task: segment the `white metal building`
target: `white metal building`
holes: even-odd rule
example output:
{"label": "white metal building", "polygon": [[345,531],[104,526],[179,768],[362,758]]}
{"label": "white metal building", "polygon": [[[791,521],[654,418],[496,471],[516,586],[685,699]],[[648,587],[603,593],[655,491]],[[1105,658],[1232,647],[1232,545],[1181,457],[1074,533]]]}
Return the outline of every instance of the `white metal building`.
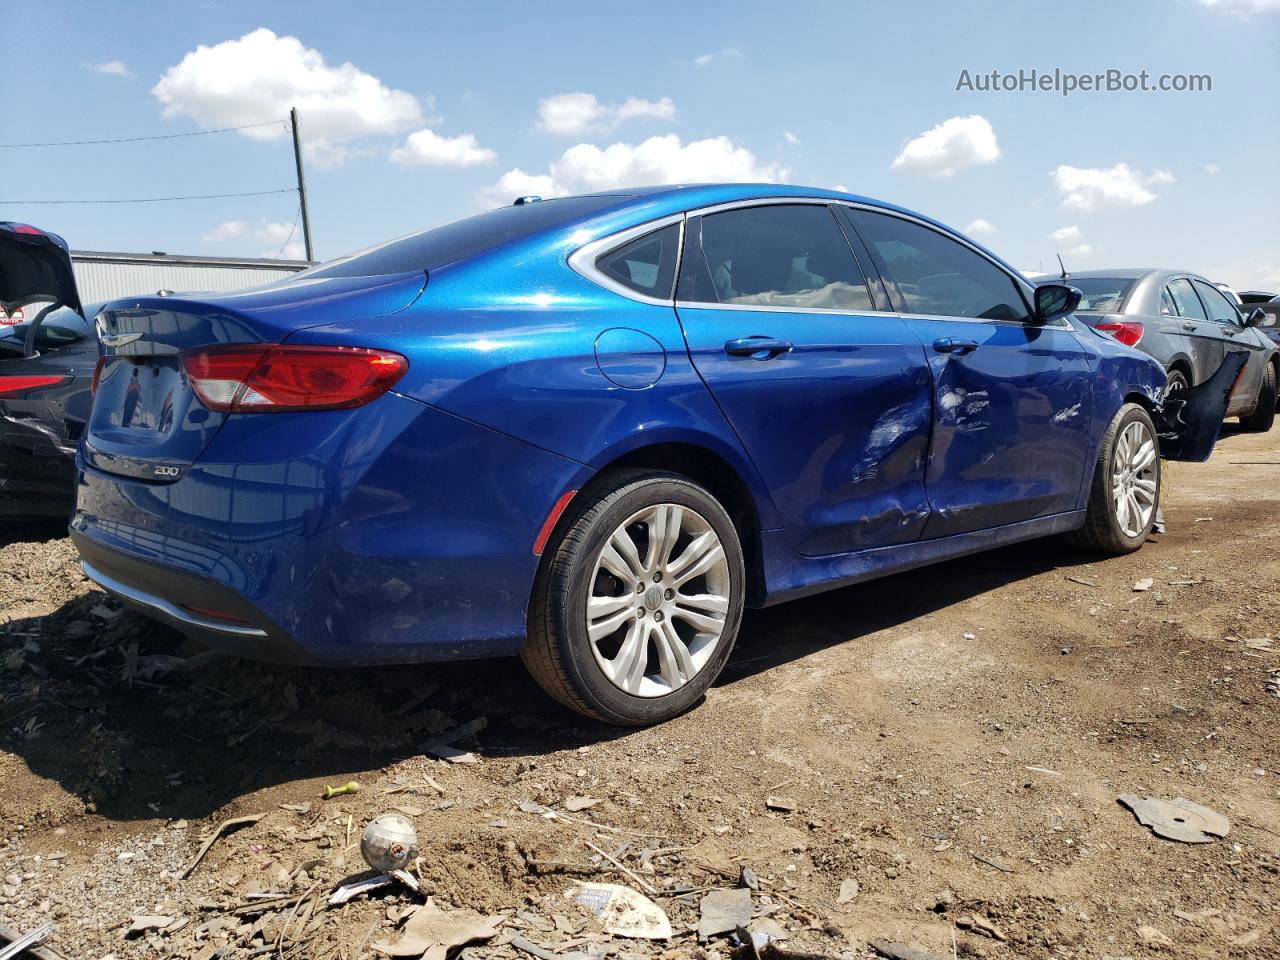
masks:
{"label": "white metal building", "polygon": [[303,270],[312,265],[306,261],[169,255],[160,253],[141,254],[88,251],[72,251],[71,259],[81,301],[86,304],[135,295],[153,294],[161,290],[177,292],[226,292],[262,285]]}

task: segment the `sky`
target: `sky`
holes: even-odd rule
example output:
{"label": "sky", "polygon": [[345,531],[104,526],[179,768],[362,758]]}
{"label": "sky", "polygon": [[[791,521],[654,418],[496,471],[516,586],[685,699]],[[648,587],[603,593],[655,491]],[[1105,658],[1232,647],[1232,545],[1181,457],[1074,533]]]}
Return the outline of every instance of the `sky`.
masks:
{"label": "sky", "polygon": [[[298,107],[315,253],[318,260],[504,204],[523,194],[550,196],[653,183],[763,180],[835,188],[904,205],[964,230],[1025,271],[1055,270],[1057,254],[1073,269],[1160,265],[1197,271],[1241,289],[1280,287],[1280,0],[1208,0],[889,2],[577,2],[240,2],[0,0],[0,32],[29,68],[0,73],[0,220],[19,220],[61,233],[75,249],[251,257],[302,255],[288,110]],[[1211,89],[1169,91],[991,89],[990,73],[1088,74],[1209,76]],[[149,203],[31,204],[35,200],[120,200],[262,191],[264,195]],[[25,144],[150,137],[125,143],[35,146]]]}

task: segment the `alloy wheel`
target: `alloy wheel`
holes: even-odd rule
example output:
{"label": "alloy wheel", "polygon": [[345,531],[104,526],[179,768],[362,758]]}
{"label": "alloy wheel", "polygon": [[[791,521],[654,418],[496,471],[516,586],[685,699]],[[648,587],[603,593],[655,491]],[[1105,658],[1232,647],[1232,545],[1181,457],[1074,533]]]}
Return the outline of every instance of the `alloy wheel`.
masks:
{"label": "alloy wheel", "polygon": [[723,544],[710,523],[696,511],[680,504],[660,503],[641,509],[618,526],[606,540],[596,560],[586,603],[587,636],[596,662],[612,684],[632,696],[651,698],[667,695],[689,683],[711,659],[722,641],[730,600],[730,571]]}
{"label": "alloy wheel", "polygon": [[1141,421],[1134,421],[1125,426],[1115,445],[1112,468],[1112,495],[1117,523],[1125,536],[1132,538],[1140,536],[1147,529],[1157,506],[1159,456],[1155,438],[1147,424]]}

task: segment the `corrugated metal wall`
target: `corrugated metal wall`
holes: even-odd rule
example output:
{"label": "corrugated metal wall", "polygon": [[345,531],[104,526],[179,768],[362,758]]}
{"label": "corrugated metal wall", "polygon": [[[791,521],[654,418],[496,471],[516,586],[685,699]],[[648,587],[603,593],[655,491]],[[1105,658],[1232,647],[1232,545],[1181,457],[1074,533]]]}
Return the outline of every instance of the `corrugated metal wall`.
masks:
{"label": "corrugated metal wall", "polygon": [[256,286],[277,280],[303,269],[306,265],[294,261],[275,263],[264,261],[246,265],[199,260],[163,259],[109,259],[99,255],[81,257],[72,252],[73,267],[81,300],[85,304],[135,295],[153,294],[162,289],[178,292],[225,292]]}

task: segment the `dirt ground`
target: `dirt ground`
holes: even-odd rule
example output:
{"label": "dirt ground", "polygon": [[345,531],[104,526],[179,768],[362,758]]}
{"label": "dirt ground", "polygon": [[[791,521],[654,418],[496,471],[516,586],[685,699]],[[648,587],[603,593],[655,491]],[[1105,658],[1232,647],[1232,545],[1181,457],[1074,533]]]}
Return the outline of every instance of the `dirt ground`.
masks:
{"label": "dirt ground", "polygon": [[[529,956],[510,943],[517,936],[562,957],[730,957],[733,940],[697,941],[698,904],[710,889],[737,887],[743,866],[755,873],[753,929],[783,936],[783,952],[845,958],[872,957],[872,939],[913,945],[935,957],[1280,957],[1280,504],[1280,435],[1228,434],[1209,464],[1175,464],[1165,476],[1168,531],[1128,558],[1095,561],[1051,540],[1022,545],[747,615],[734,659],[701,707],[667,725],[640,731],[604,730],[549,703],[513,661],[343,672],[287,669],[217,658],[181,661],[201,651],[107,600],[80,576],[68,541],[9,531],[0,542],[0,923],[24,930],[53,919],[52,947],[67,958],[369,957],[429,893],[437,907],[500,915],[497,937],[465,950],[473,958]],[[337,907],[326,904],[337,883],[363,875],[359,833],[372,816],[398,808],[417,825],[421,897],[397,884]],[[585,879],[650,889],[675,929],[667,942],[614,937],[564,893]],[[1194,846],[1157,838],[1116,801],[1124,793],[1195,800],[1231,818],[1227,838]],[[458,743],[476,762],[452,763],[423,754],[424,742],[480,717],[488,725]],[[213,824],[252,813],[263,818],[220,837],[187,879],[180,878]],[[356,780],[359,793],[323,801],[323,788]]]}

